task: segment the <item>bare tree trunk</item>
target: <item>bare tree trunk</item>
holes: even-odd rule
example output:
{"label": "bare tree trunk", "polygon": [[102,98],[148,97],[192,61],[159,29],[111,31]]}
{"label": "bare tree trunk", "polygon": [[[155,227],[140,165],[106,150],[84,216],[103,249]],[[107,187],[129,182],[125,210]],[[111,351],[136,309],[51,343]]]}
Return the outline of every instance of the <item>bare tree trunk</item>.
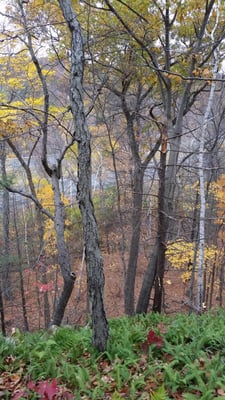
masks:
{"label": "bare tree trunk", "polygon": [[117,207],[119,218],[119,226],[121,234],[121,240],[120,251],[123,269],[124,278],[125,280],[126,272],[126,268],[127,270],[125,257],[126,241],[124,227],[124,219],[122,211],[121,201],[121,197],[119,179],[117,167],[115,151],[112,139],[111,137],[110,128],[107,123],[106,119],[104,117],[104,122],[106,126],[108,134],[109,142],[111,150],[113,165],[115,176],[116,181],[117,199]]}
{"label": "bare tree trunk", "polygon": [[188,293],[189,291],[189,296],[190,304],[193,305],[194,297],[195,276],[197,259],[198,245],[197,239],[198,239],[199,216],[199,190],[197,189],[195,201],[195,205],[193,215],[191,232],[191,236],[190,238],[194,245],[194,253],[193,260],[191,260],[192,266],[191,270],[190,283]]}
{"label": "bare tree trunk", "polygon": [[129,257],[125,277],[124,293],[125,313],[128,315],[133,315],[135,311],[135,303],[134,299],[136,275],[138,264],[139,247],[140,243],[142,216],[143,196],[144,176],[146,169],[160,147],[161,141],[161,135],[145,156],[143,160],[141,154],[139,140],[142,134],[142,129],[139,116],[142,104],[145,99],[149,94],[149,90],[143,92],[143,88],[140,82],[137,85],[137,90],[135,104],[132,108],[129,104],[128,97],[128,90],[131,84],[131,79],[126,77],[121,81],[122,87],[121,91],[111,87],[110,90],[120,98],[122,108],[126,121],[126,126],[127,134],[132,160],[131,186],[132,196],[131,225],[131,237],[129,249]]}
{"label": "bare tree trunk", "polygon": [[1,324],[1,328],[3,336],[6,336],[6,330],[5,321],[4,310],[4,306],[2,292],[2,282],[0,282],[0,308]]}
{"label": "bare tree trunk", "polygon": [[[3,185],[3,200],[2,204],[3,212],[3,229],[4,251],[3,276],[3,295],[7,300],[11,300],[13,298],[11,285],[10,272],[10,264],[9,260],[10,252],[9,224],[10,211],[9,198],[9,193]],[[1,170],[2,182],[5,183],[7,182],[6,163],[6,146],[5,141],[0,141],[1,165]]]}
{"label": "bare tree trunk", "polygon": [[71,33],[72,41],[71,64],[71,107],[73,115],[76,135],[76,139],[78,143],[78,201],[82,216],[87,272],[87,282],[93,332],[93,344],[99,351],[105,351],[108,338],[108,323],[105,314],[103,296],[104,284],[103,261],[100,250],[97,227],[91,195],[91,158],[90,133],[88,129],[84,110],[83,93],[84,52],[83,45],[83,38],[81,28],[74,10],[72,6],[71,0],[59,0],[62,11]]}
{"label": "bare tree trunk", "polygon": [[[44,253],[45,252],[44,245],[44,232],[43,219],[43,215],[40,210],[36,207],[35,212],[37,223],[38,232],[39,240],[39,249],[38,260],[39,260],[43,261],[41,270],[42,274],[42,282],[43,284],[47,284],[47,276],[46,274],[47,270]],[[49,326],[51,321],[51,317],[49,301],[48,291],[45,291],[43,295],[44,297],[44,321],[46,330]],[[55,291],[55,295],[56,297],[56,293]]]}
{"label": "bare tree trunk", "polygon": [[[204,264],[205,242],[205,218],[206,208],[205,189],[204,166],[204,157],[205,135],[205,129],[203,126],[203,132],[200,139],[199,158],[199,172],[200,194],[200,207],[199,230],[199,251],[198,266],[197,289],[197,308],[200,313],[202,311],[203,297],[203,272]],[[207,123],[208,116],[207,114],[206,121],[203,123]]]}
{"label": "bare tree trunk", "polygon": [[65,225],[65,211],[63,202],[61,200],[61,196],[59,184],[59,177],[57,169],[52,170],[52,185],[54,193],[54,203],[55,213],[54,222],[56,234],[58,255],[59,262],[61,269],[63,277],[64,284],[62,292],[54,310],[52,322],[53,325],[60,325],[62,321],[65,309],[70,297],[74,287],[76,276],[71,270],[68,248],[67,248],[64,237]]}
{"label": "bare tree trunk", "polygon": [[[51,320],[50,309],[48,294],[48,291],[45,291],[43,295],[44,297],[44,322],[45,328],[46,330],[49,326]],[[44,270],[42,272],[42,282],[43,284],[47,284],[48,282],[46,272],[46,266],[43,266]]]}
{"label": "bare tree trunk", "polygon": [[152,289],[153,288],[155,279],[158,260],[158,240],[156,239],[153,251],[150,256],[149,258],[149,262],[146,269],[142,283],[141,291],[140,291],[137,305],[136,309],[136,313],[140,314],[143,313],[147,313]]}
{"label": "bare tree trunk", "polygon": [[141,227],[142,204],[143,192],[143,186],[144,168],[140,166],[140,168],[134,173],[132,185],[133,198],[132,211],[132,234],[130,246],[128,265],[126,275],[124,292],[125,298],[125,313],[128,315],[134,315],[134,294],[137,265],[138,258]]}
{"label": "bare tree trunk", "polygon": [[206,290],[204,302],[205,302],[205,306],[209,309],[209,296],[211,284],[212,275],[212,271],[210,268],[209,271],[206,284]]}
{"label": "bare tree trunk", "polygon": [[[203,297],[203,272],[204,264],[205,242],[205,227],[206,205],[205,183],[204,154],[205,150],[206,134],[207,130],[213,103],[214,95],[216,87],[216,83],[217,82],[213,81],[210,87],[210,92],[205,113],[204,114],[203,124],[202,129],[200,136],[198,168],[199,172],[200,198],[200,207],[199,230],[199,254],[198,265],[197,302],[197,308],[200,312],[202,311]],[[214,55],[215,63],[213,69],[213,78],[217,78],[216,77],[218,71],[219,61],[219,49],[215,49]],[[218,17],[220,12],[218,3],[217,14],[217,18],[214,26],[210,35],[211,36],[212,44],[214,43],[214,34],[217,27],[218,21]]]}
{"label": "bare tree trunk", "polygon": [[193,305],[194,305],[194,297],[195,279],[195,274],[197,270],[197,266],[198,250],[198,246],[197,235],[196,238],[194,249],[193,265],[192,266],[190,282],[189,290],[189,294],[190,304]]}
{"label": "bare tree trunk", "polygon": [[212,308],[213,302],[213,296],[215,285],[215,280],[216,268],[216,264],[215,262],[213,263],[212,272],[211,283],[210,287],[209,300],[209,308]]}
{"label": "bare tree trunk", "polygon": [[16,206],[15,200],[15,196],[13,196],[13,210],[14,226],[16,237],[17,250],[19,265],[19,279],[21,295],[23,322],[25,331],[29,331],[29,327],[27,315],[26,303],[26,299],[24,287],[23,275],[22,258],[20,245],[19,234],[16,217],[17,217]]}
{"label": "bare tree trunk", "polygon": [[160,157],[159,182],[158,199],[158,249],[157,266],[155,280],[155,290],[153,306],[153,312],[161,312],[162,305],[163,291],[163,284],[165,265],[165,252],[166,248],[167,226],[167,217],[165,213],[165,178],[166,168],[167,146],[167,138],[165,134],[163,137],[161,152]]}
{"label": "bare tree trunk", "polygon": [[162,136],[162,141],[160,157],[159,176],[158,201],[158,222],[157,235],[153,251],[150,256],[150,260],[145,273],[138,301],[136,312],[139,313],[147,313],[150,295],[155,282],[155,289],[153,307],[153,311],[157,312],[161,312],[163,291],[163,283],[165,264],[165,258],[166,242],[168,223],[167,217],[165,211],[165,186],[166,182],[165,180],[166,168],[167,146],[167,134],[164,127],[164,132]]}
{"label": "bare tree trunk", "polygon": [[100,251],[96,220],[94,214],[94,209],[91,197],[91,183],[90,179],[91,175],[90,170],[90,145],[84,138],[78,146],[79,151],[78,158],[78,199],[83,221],[83,226],[85,249],[85,257],[87,268],[87,277],[88,297],[91,316],[92,320],[93,336],[93,345],[101,351],[106,350],[106,346],[108,337],[108,325],[104,309],[103,294],[104,284],[103,261]]}
{"label": "bare tree trunk", "polygon": [[220,271],[219,276],[220,276],[219,283],[219,306],[222,307],[223,303],[223,298],[224,282],[224,262],[222,262],[220,267]]}

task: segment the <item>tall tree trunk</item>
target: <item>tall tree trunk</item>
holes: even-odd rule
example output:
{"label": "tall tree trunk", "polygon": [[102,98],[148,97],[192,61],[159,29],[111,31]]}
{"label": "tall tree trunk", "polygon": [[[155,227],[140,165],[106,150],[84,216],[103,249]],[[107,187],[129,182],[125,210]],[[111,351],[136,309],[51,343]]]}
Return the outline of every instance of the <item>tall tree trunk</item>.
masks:
{"label": "tall tree trunk", "polygon": [[103,297],[104,284],[103,261],[100,250],[97,227],[91,195],[91,158],[90,133],[87,126],[84,108],[83,93],[84,52],[82,31],[76,15],[72,5],[71,0],[58,0],[71,34],[72,41],[71,64],[71,85],[70,89],[71,97],[71,108],[73,115],[76,135],[76,139],[78,143],[78,201],[82,216],[85,251],[87,270],[87,281],[89,301],[92,321],[93,337],[93,344],[99,351],[105,351],[108,338],[108,324],[105,313]]}
{"label": "tall tree trunk", "polygon": [[[10,252],[9,224],[10,211],[9,198],[9,193],[7,189],[3,186],[2,191],[3,189],[3,198],[2,202],[3,214],[3,231],[4,249],[3,278],[3,295],[7,300],[11,300],[13,298],[11,285],[10,272],[10,264],[9,260]],[[3,184],[7,182],[6,161],[6,146],[5,141],[0,141],[0,149],[1,169],[1,173]]]}
{"label": "tall tree trunk", "polygon": [[204,165],[204,153],[205,139],[205,135],[203,134],[205,130],[203,128],[203,132],[200,139],[199,158],[199,172],[200,194],[200,207],[199,230],[199,249],[198,266],[197,273],[198,271],[197,282],[197,308],[198,312],[202,312],[203,296],[203,272],[204,264],[205,242],[205,217],[206,209],[205,188]]}
{"label": "tall tree trunk", "polygon": [[4,307],[2,291],[2,283],[0,280],[0,311],[1,321],[1,325],[2,335],[5,336],[6,336],[6,327],[5,322]]}
{"label": "tall tree trunk", "polygon": [[64,236],[65,228],[65,211],[64,204],[61,200],[61,196],[59,184],[59,179],[58,168],[52,170],[52,185],[54,193],[54,206],[55,210],[54,223],[56,234],[58,257],[59,263],[62,273],[64,286],[61,294],[54,310],[52,322],[53,325],[60,325],[62,321],[64,315],[65,309],[70,297],[74,287],[76,276],[71,270],[69,255],[68,249],[66,245]]}
{"label": "tall tree trunk", "polygon": [[142,283],[142,285],[141,290],[139,294],[138,301],[136,309],[136,313],[140,314],[149,312],[148,311],[149,302],[150,298],[152,289],[154,285],[155,279],[158,260],[158,237],[155,242],[153,251],[150,256],[149,258],[149,262],[146,269]]}
{"label": "tall tree trunk", "polygon": [[[135,310],[134,300],[135,284],[139,250],[141,230],[142,214],[143,197],[144,175],[147,167],[159,148],[161,143],[161,135],[142,162],[139,149],[139,136],[142,134],[141,127],[138,115],[141,107],[141,85],[139,88],[136,103],[135,112],[130,112],[125,98],[130,82],[123,81],[123,89],[121,97],[122,107],[127,123],[127,134],[132,156],[133,167],[132,182],[132,227],[131,225],[132,230],[129,254],[129,258],[127,267],[124,291],[125,299],[125,313],[129,315],[133,315]],[[147,95],[148,91],[144,93],[143,98]],[[135,121],[136,123],[136,130],[135,127]]]}
{"label": "tall tree trunk", "polygon": [[116,183],[117,203],[117,207],[119,218],[119,226],[121,234],[120,252],[123,269],[124,278],[125,280],[126,274],[126,269],[127,271],[125,256],[126,243],[125,234],[124,223],[124,219],[122,211],[121,198],[119,179],[119,177],[117,167],[115,149],[111,135],[110,130],[110,128],[107,122],[107,120],[104,116],[104,122],[107,129],[110,147],[111,149],[112,158],[114,171]]}
{"label": "tall tree trunk", "polygon": [[208,308],[211,309],[213,304],[213,297],[215,285],[216,266],[216,262],[213,263],[212,271],[212,275],[210,285],[209,299],[209,303]]}
{"label": "tall tree trunk", "polygon": [[131,224],[132,233],[130,245],[129,257],[127,270],[126,275],[124,292],[125,298],[125,313],[128,315],[134,315],[134,294],[137,265],[138,258],[141,227],[142,204],[143,194],[143,185],[144,169],[141,165],[139,168],[135,168],[132,185],[133,200],[132,209],[132,226]]}
{"label": "tall tree trunk", "polygon": [[[42,281],[43,285],[48,283],[47,278],[47,265],[46,267],[44,252],[45,252],[44,247],[44,232],[43,219],[43,215],[40,210],[36,207],[35,212],[37,223],[38,232],[39,240],[39,249],[38,260],[39,260],[43,261],[41,270],[42,272]],[[49,302],[48,291],[45,291],[43,295],[44,297],[44,322],[46,330],[49,327],[51,319],[50,308]],[[56,292],[55,295],[56,297]],[[54,306],[53,309],[55,308]]]}
{"label": "tall tree trunk", "polygon": [[196,240],[194,244],[194,253],[192,265],[191,275],[190,279],[189,294],[189,298],[191,306],[194,306],[194,296],[195,280],[195,276],[197,269],[198,250],[198,234],[196,237]]}
{"label": "tall tree trunk", "polygon": [[[49,326],[51,320],[50,309],[48,293],[48,291],[45,291],[43,295],[44,297],[44,324],[46,330]],[[45,286],[48,283],[46,269],[47,271],[47,269],[46,265],[43,266],[42,275],[42,282]]]}
{"label": "tall tree trunk", "polygon": [[160,157],[159,176],[158,201],[158,220],[157,235],[153,251],[150,256],[150,260],[144,276],[136,310],[137,313],[147,313],[151,292],[155,282],[155,289],[153,307],[154,312],[161,312],[163,289],[163,283],[165,263],[166,238],[167,234],[167,218],[165,212],[165,178],[166,168],[167,146],[167,135],[165,130],[162,136],[162,141]]}
{"label": "tall tree trunk", "polygon": [[25,331],[29,331],[29,327],[27,315],[26,300],[25,292],[24,287],[23,272],[22,261],[22,257],[20,245],[19,233],[18,228],[17,221],[16,219],[18,214],[16,208],[15,196],[13,196],[13,210],[14,226],[16,237],[17,252],[18,256],[19,266],[19,279],[21,296],[22,310],[23,318],[23,322]]}
{"label": "tall tree trunk", "polygon": [[[210,92],[205,113],[204,114],[202,130],[200,135],[200,139],[198,160],[198,164],[200,193],[200,207],[199,230],[199,252],[198,267],[197,290],[197,308],[200,313],[202,311],[203,299],[203,272],[204,264],[205,242],[205,227],[206,205],[205,180],[204,154],[205,150],[206,134],[210,118],[216,86],[216,82],[212,81],[210,88]],[[213,78],[215,78],[218,72],[219,60],[219,49],[216,49],[214,53],[214,59],[215,63],[213,69]],[[211,36],[212,44],[213,46],[214,40],[214,34],[217,27],[218,21],[218,17],[220,12],[218,3],[218,8],[216,9],[217,15],[215,26],[214,26],[210,35]]]}
{"label": "tall tree trunk", "polygon": [[101,351],[105,351],[108,337],[108,323],[105,314],[103,296],[104,284],[103,261],[100,250],[97,229],[97,224],[94,213],[94,209],[91,197],[91,168],[90,170],[91,156],[90,141],[83,137],[78,145],[78,201],[82,216],[85,250],[85,257],[87,269],[88,302],[92,320],[93,336],[93,345]]}
{"label": "tall tree trunk", "polygon": [[153,312],[161,312],[163,293],[163,284],[165,265],[165,252],[166,248],[167,228],[167,217],[165,213],[165,178],[166,168],[167,146],[167,137],[165,134],[163,137],[160,158],[159,180],[158,201],[158,252],[156,273],[155,280],[155,290],[153,306]]}

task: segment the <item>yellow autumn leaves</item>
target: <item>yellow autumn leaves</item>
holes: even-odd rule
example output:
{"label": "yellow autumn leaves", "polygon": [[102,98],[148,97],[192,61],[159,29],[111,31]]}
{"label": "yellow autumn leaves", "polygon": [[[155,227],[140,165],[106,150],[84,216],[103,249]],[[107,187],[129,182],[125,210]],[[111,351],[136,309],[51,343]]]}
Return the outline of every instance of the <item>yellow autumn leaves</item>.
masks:
{"label": "yellow autumn leaves", "polygon": [[[54,209],[54,195],[52,187],[47,180],[43,179],[36,183],[38,188],[37,191],[37,196],[43,207],[53,213]],[[54,226],[54,221],[48,218],[44,223],[44,240],[46,244],[45,250],[51,254],[57,254],[56,237],[56,232]],[[69,199],[62,195],[62,200],[65,206],[65,207],[69,206]],[[69,226],[71,222],[67,219],[65,219],[65,226]],[[67,229],[65,232],[65,239],[69,235],[69,231]]]}
{"label": "yellow autumn leaves", "polygon": [[[52,187],[48,182],[47,180],[43,179],[42,179],[38,181],[40,182],[35,182],[37,185],[37,195],[40,202],[45,209],[48,209],[53,215],[54,207],[54,195]],[[50,239],[50,241],[55,243],[55,237],[54,222],[48,218],[45,222],[45,232],[44,239],[47,243]],[[69,206],[69,199],[64,196],[62,196],[62,200],[65,206],[65,207]],[[69,225],[69,221],[65,220],[65,225]]]}
{"label": "yellow autumn leaves", "polygon": [[[189,242],[183,239],[179,240],[180,241],[172,242],[168,243],[166,254],[168,260],[173,267],[178,270],[182,271],[181,277],[183,282],[185,282],[189,280],[191,276],[194,261],[195,257],[195,249],[196,245],[195,242]],[[208,269],[212,268],[213,264],[217,258],[218,254],[217,246],[213,245],[209,246],[205,245],[205,265]],[[199,253],[197,250],[197,255],[196,259],[198,259]]]}
{"label": "yellow autumn leaves", "polygon": [[[218,240],[222,245],[218,246],[213,244],[208,244],[206,240],[204,254],[204,268],[210,273],[215,265],[218,266],[224,261],[220,258],[223,257],[223,252],[221,248],[225,242],[225,211],[224,213],[225,205],[225,175],[221,175],[219,179],[211,184],[210,194],[213,198],[215,203],[217,217],[212,221],[218,228]],[[181,271],[181,277],[184,283],[190,279],[193,267],[194,264],[198,265],[198,261],[199,253],[196,241],[190,241],[183,239],[179,239],[179,240],[167,243],[166,257],[172,267]],[[191,188],[197,190],[196,184]]]}

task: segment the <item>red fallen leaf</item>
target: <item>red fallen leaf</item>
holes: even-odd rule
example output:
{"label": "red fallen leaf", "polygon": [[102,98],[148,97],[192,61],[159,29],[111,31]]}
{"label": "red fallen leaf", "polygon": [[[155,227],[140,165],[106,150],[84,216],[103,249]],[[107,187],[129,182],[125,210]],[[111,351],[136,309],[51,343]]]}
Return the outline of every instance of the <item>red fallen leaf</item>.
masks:
{"label": "red fallen leaf", "polygon": [[150,330],[148,333],[147,337],[147,341],[149,345],[153,344],[158,348],[159,348],[163,347],[164,343],[164,342],[162,337],[157,335],[153,330]]}
{"label": "red fallen leaf", "polygon": [[[51,382],[47,381],[42,381],[38,383],[37,388],[37,392],[39,395],[46,396],[46,400],[52,400],[54,396],[58,393],[59,389],[58,386],[57,379],[53,379]],[[45,400],[45,397],[44,398]]]}

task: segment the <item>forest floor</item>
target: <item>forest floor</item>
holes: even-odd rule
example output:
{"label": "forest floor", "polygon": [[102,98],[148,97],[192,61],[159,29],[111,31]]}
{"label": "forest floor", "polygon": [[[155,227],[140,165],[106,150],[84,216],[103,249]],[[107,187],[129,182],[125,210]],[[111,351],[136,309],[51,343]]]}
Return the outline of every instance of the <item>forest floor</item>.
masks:
{"label": "forest floor", "polygon": [[[124,282],[123,275],[123,271],[119,254],[111,254],[105,253],[104,258],[105,286],[105,307],[107,318],[112,318],[119,317],[124,315],[124,307],[123,286]],[[41,290],[39,285],[40,275],[37,271],[29,270],[24,270],[24,281],[26,300],[27,315],[29,324],[29,329],[32,331],[38,329],[44,328],[44,314],[43,316],[45,286]],[[164,285],[165,283],[164,291],[163,312],[167,314],[171,314],[179,312],[184,312],[188,310],[187,302],[188,302],[187,294],[188,286],[183,283],[181,277],[181,272],[177,270],[173,269],[166,271]],[[77,279],[74,291],[66,310],[64,320],[64,324],[83,326],[86,322],[86,309],[87,305],[86,300],[86,286],[85,265],[76,268]],[[18,328],[23,330],[23,318],[21,302],[21,295],[18,282],[18,278],[15,273],[13,282],[12,282],[14,297],[12,301],[5,301],[4,307],[6,324],[8,333],[14,328]],[[139,267],[137,272],[135,292],[136,301],[141,287],[147,260],[143,256],[139,261]],[[51,305],[54,300],[54,286],[50,284],[55,280],[51,276],[49,279],[50,283],[46,290],[48,290],[48,298]],[[60,290],[61,280],[58,276],[58,287]]]}

